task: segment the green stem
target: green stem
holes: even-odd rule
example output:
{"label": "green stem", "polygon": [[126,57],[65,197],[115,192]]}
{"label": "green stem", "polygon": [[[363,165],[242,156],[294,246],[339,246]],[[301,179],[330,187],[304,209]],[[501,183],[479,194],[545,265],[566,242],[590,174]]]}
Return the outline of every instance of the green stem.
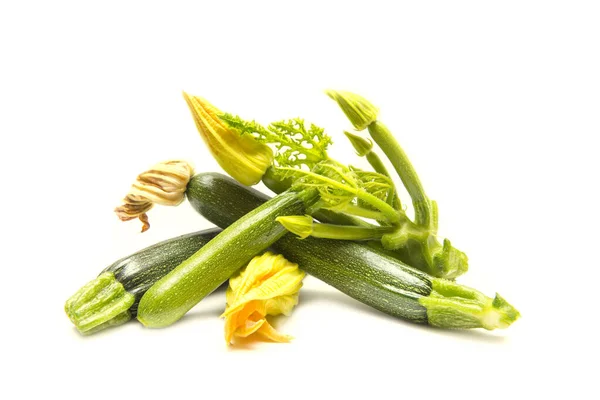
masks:
{"label": "green stem", "polygon": [[[366,159],[376,172],[388,177],[393,182],[390,175],[385,166],[380,158],[375,152],[371,151],[366,155]],[[395,209],[399,210],[402,208],[400,200],[395,187],[393,183],[388,192],[387,198],[388,204],[392,205]]]}
{"label": "green stem", "polygon": [[320,223],[314,221],[312,217],[308,216],[284,216],[276,218],[287,230],[297,235],[303,239],[309,236],[320,238],[342,240],[380,240],[383,235],[390,232],[394,228],[390,227],[372,227],[344,226]]}
{"label": "green stem", "polygon": [[[324,222],[333,223],[339,225],[352,225],[368,227],[373,225],[361,219],[346,214],[322,208],[320,209],[319,201],[313,207],[316,211],[310,213],[318,220]],[[279,194],[290,188],[292,184],[292,179],[286,179],[282,180],[274,171],[273,167],[269,167],[262,179],[262,180],[266,187],[275,193]]]}
{"label": "green stem", "polygon": [[131,316],[128,310],[133,305],[135,298],[131,293],[127,292],[121,283],[116,280],[113,272],[105,272],[84,286],[70,298],[67,301],[65,305],[65,312],[79,331],[86,334],[99,330],[106,326],[118,325],[129,320]]}
{"label": "green stem", "polygon": [[390,232],[391,227],[378,227],[368,228],[352,226],[344,226],[329,224],[317,223],[313,223],[313,231],[311,236],[319,238],[335,239],[340,240],[380,240],[383,234]]}
{"label": "green stem", "polygon": [[349,140],[359,156],[364,156],[375,171],[389,178],[391,185],[386,199],[388,203],[398,210],[402,209],[399,197],[397,196],[397,192],[390,174],[380,158],[373,150],[373,142],[360,136],[344,130],[345,135]]}
{"label": "green stem", "polygon": [[337,212],[327,209],[320,209],[312,213],[312,214],[316,219],[322,222],[336,224],[336,225],[351,226],[373,227],[377,225],[375,225],[354,216],[345,213]]}
{"label": "green stem", "polygon": [[394,231],[388,234],[383,238],[382,243],[386,249],[392,250],[396,250],[404,246],[410,238],[411,239],[421,242],[425,242],[429,236],[429,232],[425,231],[420,227],[416,225],[406,217],[404,217],[400,224],[396,227]]}
{"label": "green stem", "polygon": [[430,201],[426,195],[424,189],[416,172],[409,160],[405,152],[385,125],[378,121],[375,121],[368,126],[369,133],[373,139],[383,151],[394,167],[411,197],[415,213],[415,222],[419,225],[427,227],[431,227],[432,217],[432,207]]}
{"label": "green stem", "polygon": [[285,170],[293,170],[319,180],[333,187],[350,193],[354,195],[359,199],[362,200],[368,204],[381,211],[386,220],[392,223],[396,223],[400,221],[400,216],[398,211],[384,201],[363,190],[349,186],[328,177],[314,173],[310,171],[305,171],[288,167],[280,169]]}
{"label": "green stem", "polygon": [[497,293],[493,299],[474,289],[442,279],[432,278],[432,291],[430,295],[419,299],[419,303],[426,308],[429,324],[443,328],[460,329],[481,328],[492,330],[498,328],[506,328],[520,317],[520,313]]}
{"label": "green stem", "polygon": [[453,247],[451,243],[448,239],[443,240],[443,244],[439,242],[435,234],[416,225],[407,219],[398,226],[394,232],[383,235],[381,242],[384,248],[388,250],[397,250],[402,252],[406,256],[399,258],[414,267],[424,271],[433,276],[448,279],[454,279],[467,271],[468,267],[468,258],[465,253]]}
{"label": "green stem", "polygon": [[364,208],[353,204],[347,204],[337,208],[332,208],[328,210],[330,210],[359,217],[370,219],[378,221],[386,219],[385,217],[381,212]]}

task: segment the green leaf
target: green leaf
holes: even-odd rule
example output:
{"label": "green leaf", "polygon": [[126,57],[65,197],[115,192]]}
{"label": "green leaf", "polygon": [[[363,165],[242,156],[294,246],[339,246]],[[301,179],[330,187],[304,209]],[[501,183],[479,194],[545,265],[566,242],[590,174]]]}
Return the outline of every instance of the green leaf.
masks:
{"label": "green leaf", "polygon": [[275,172],[279,174],[283,179],[292,178],[294,182],[292,187],[297,190],[315,189],[319,192],[322,208],[333,209],[342,213],[345,207],[366,204],[372,209],[381,211],[390,222],[396,222],[399,218],[398,211],[394,210],[385,200],[391,186],[391,181],[383,175],[373,172],[366,172],[352,167],[348,167],[332,160],[326,160],[315,165],[310,171],[301,168],[287,167],[281,167],[275,168]]}
{"label": "green leaf", "polygon": [[327,148],[332,142],[330,137],[325,133],[324,129],[312,124],[307,128],[303,119],[299,118],[274,122],[265,128],[255,121],[246,121],[237,116],[226,113],[218,116],[232,128],[237,130],[242,135],[250,135],[260,142],[272,145],[275,151],[275,162],[277,167],[294,167],[299,168],[306,167],[310,169],[320,162],[328,159]]}

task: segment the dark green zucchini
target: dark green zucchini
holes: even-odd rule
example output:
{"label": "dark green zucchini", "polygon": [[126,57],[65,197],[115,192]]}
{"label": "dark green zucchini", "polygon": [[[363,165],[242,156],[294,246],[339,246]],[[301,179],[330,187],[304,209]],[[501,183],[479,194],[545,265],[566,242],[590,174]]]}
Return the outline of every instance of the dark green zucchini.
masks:
{"label": "dark green zucchini", "polygon": [[[367,245],[355,242],[320,239],[310,237],[301,240],[289,233],[272,244],[273,248],[308,273],[354,298],[385,313],[419,323],[426,323],[447,328],[482,328],[490,329],[506,327],[519,317],[519,312],[498,295],[492,299],[473,289],[442,279],[430,276],[399,261]],[[188,184],[187,197],[192,206],[207,219],[224,229],[253,209],[268,201],[268,196],[238,183],[229,177],[214,172],[195,175]],[[252,242],[253,238],[247,238],[247,244]]]}
{"label": "dark green zucchini", "polygon": [[[265,250],[287,232],[274,218],[280,216],[302,214],[306,212],[307,207],[317,199],[317,193],[312,191],[297,192],[289,191],[277,196],[257,207],[247,206],[245,212],[230,220],[228,226],[209,243],[154,284],[143,296],[139,303],[137,319],[148,327],[165,327],[175,322],[206,296],[217,288],[259,253]],[[239,199],[222,195],[217,199],[212,199],[220,205],[220,213],[224,213]],[[187,193],[194,193],[195,184],[204,177],[213,176],[210,174],[202,173],[193,178],[188,186]]]}
{"label": "dark green zucchini", "polygon": [[[354,298],[381,311],[416,322],[427,323],[426,309],[416,301],[421,297],[431,294],[432,286],[429,276],[367,246],[354,242],[319,239],[311,237],[301,240],[291,234],[287,234],[272,245],[273,249],[279,252],[291,261],[299,264],[302,269],[308,273]],[[251,210],[259,206],[269,199],[268,196],[254,189],[242,185],[227,176],[215,173],[202,173],[192,178],[188,185],[187,196],[191,206],[208,220],[220,227],[226,227]]]}
{"label": "dark green zucchini", "polygon": [[112,326],[122,323],[136,316],[138,304],[142,296],[152,285],[216,236],[221,231],[220,227],[183,235],[158,243],[121,259],[115,262],[103,270],[97,278],[87,284],[68,300],[65,305],[65,311],[80,332],[88,334]]}

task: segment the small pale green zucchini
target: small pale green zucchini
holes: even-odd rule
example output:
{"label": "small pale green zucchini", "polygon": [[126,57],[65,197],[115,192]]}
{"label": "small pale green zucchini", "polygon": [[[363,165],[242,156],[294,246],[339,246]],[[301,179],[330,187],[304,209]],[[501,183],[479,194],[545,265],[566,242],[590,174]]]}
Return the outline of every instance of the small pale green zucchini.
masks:
{"label": "small pale green zucchini", "polygon": [[220,232],[221,228],[213,228],[180,236],[156,244],[116,261],[101,272],[97,278],[89,282],[68,299],[65,305],[65,312],[79,331],[84,334],[88,334],[123,323],[136,316],[138,304],[143,294],[155,283],[178,265],[205,245]]}
{"label": "small pale green zucchini", "polygon": [[[279,216],[302,214],[310,204],[318,199],[316,193],[311,191],[297,192],[287,191],[257,207],[246,207],[247,213],[239,214],[235,219],[230,221],[229,227],[225,229],[208,244],[178,266],[152,286],[143,296],[139,304],[137,317],[145,326],[155,328],[168,326],[178,320],[200,301],[233,275],[237,270],[243,267],[256,255],[266,249],[288,232],[274,219]],[[218,199],[213,199],[220,204],[220,213],[227,213],[228,208],[239,201],[234,197],[223,196],[222,192]],[[187,191],[188,196],[196,191],[199,183],[211,178],[213,174],[199,174],[189,182]]]}

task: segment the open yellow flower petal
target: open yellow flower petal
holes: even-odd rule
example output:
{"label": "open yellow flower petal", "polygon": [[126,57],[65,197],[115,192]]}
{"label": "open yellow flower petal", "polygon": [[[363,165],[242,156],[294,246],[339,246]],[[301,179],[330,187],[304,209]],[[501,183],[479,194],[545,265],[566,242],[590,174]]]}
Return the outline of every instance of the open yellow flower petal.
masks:
{"label": "open yellow flower petal", "polygon": [[[273,299],[292,296],[300,290],[305,274],[297,268],[297,266],[285,268],[273,275],[265,279],[258,279],[259,285],[252,288],[246,293],[234,297],[225,312],[224,316],[236,311],[248,303],[254,301],[262,301],[266,302]],[[298,303],[293,301],[284,301],[277,303],[277,307],[272,301],[273,310],[266,310],[267,314],[274,315],[282,313],[287,314]],[[281,307],[287,308],[280,310]]]}
{"label": "open yellow flower petal", "polygon": [[269,323],[265,321],[257,331],[257,333],[266,338],[272,341],[277,342],[290,342],[293,337],[288,335],[282,334],[276,331]]}
{"label": "open yellow flower petal", "polygon": [[293,308],[298,302],[298,292],[302,286],[302,281],[305,275],[303,271],[299,270],[297,265],[290,262],[282,256],[268,252],[263,255],[256,257],[237,276],[230,278],[230,285],[226,293],[227,307],[222,316],[225,320],[225,339],[229,345],[235,337],[246,337],[256,333],[270,340],[280,342],[288,342],[292,337],[277,332],[266,319],[267,315],[290,315]]}
{"label": "open yellow flower petal", "polygon": [[249,336],[261,329],[261,328],[264,324],[267,321],[263,319],[260,320],[255,322],[256,321],[247,321],[247,323],[243,326],[239,327],[235,332],[235,336],[244,338]]}
{"label": "open yellow flower petal", "polygon": [[291,315],[292,308],[298,303],[298,295],[296,294],[294,295],[282,296],[265,301],[265,305],[267,314],[272,315],[278,315],[282,314],[287,316]]}

